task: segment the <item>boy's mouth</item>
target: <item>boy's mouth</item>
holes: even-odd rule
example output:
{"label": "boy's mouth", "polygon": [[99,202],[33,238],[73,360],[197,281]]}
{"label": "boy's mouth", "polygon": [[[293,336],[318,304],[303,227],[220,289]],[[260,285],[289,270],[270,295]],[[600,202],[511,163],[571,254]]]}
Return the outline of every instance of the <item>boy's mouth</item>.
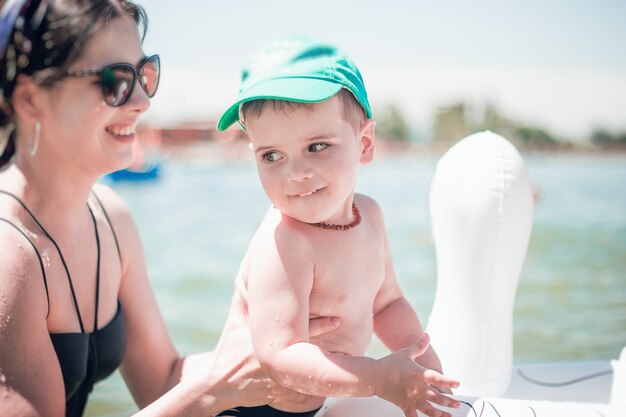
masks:
{"label": "boy's mouth", "polygon": [[299,197],[303,197],[310,196],[320,190],[318,189],[314,189],[309,191],[297,194],[295,195]]}

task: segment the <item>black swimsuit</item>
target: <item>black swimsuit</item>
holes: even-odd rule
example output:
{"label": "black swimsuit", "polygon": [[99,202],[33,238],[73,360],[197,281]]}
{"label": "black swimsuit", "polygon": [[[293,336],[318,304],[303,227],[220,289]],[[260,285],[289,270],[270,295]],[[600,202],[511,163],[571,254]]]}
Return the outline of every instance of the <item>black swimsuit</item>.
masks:
{"label": "black swimsuit", "polygon": [[[100,240],[96,220],[90,206],[88,208],[93,221],[98,251],[96,281],[94,329],[93,333],[86,333],[74,291],[71,277],[64,258],[58,245],[25,204],[16,196],[0,189],[0,193],[14,198],[25,210],[50,240],[57,250],[67,274],[69,284],[81,330],[81,333],[51,333],[50,337],[58,358],[64,381],[66,397],[66,417],[78,417],[83,415],[88,396],[92,389],[94,384],[110,375],[120,364],[123,358],[127,341],[123,312],[119,303],[115,315],[111,321],[100,329],[98,327],[99,286],[100,276]],[[29,241],[38,257],[41,268],[48,301],[48,312],[50,307],[47,283],[43,261],[39,251],[33,242],[22,229],[10,221],[0,217],[0,220],[12,226]],[[117,237],[102,203],[94,193],[95,197],[102,209],[113,235],[121,262],[121,257]]]}
{"label": "black swimsuit", "polygon": [[313,417],[322,408],[306,412],[290,412],[278,410],[267,405],[251,407],[238,407],[233,409],[225,410],[217,416],[246,417]]}

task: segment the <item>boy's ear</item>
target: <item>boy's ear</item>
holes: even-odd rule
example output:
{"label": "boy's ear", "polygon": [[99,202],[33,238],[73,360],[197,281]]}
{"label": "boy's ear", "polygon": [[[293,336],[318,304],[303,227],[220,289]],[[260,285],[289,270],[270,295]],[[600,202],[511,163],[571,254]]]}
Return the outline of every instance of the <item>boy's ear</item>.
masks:
{"label": "boy's ear", "polygon": [[20,74],[16,81],[12,96],[12,105],[16,113],[20,118],[29,123],[35,123],[40,117],[40,112],[38,104],[41,89],[30,77]]}
{"label": "boy's ear", "polygon": [[375,146],[375,121],[372,119],[367,119],[362,125],[359,132],[360,139],[361,143],[361,147],[360,162],[363,164],[367,164],[373,161],[374,156]]}

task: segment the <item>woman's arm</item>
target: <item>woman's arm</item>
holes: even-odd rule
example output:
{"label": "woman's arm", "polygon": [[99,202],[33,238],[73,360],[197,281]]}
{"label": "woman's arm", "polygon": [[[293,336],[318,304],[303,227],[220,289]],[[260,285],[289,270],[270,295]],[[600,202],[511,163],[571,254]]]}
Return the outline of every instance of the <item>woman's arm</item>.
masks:
{"label": "woman's arm", "polygon": [[[122,278],[119,296],[124,311],[128,342],[126,353],[120,370],[136,402],[142,410],[138,412],[137,416],[207,416],[240,404],[233,399],[239,394],[247,393],[267,401],[269,391],[263,377],[263,384],[253,369],[244,370],[244,363],[220,363],[220,369],[214,366],[215,362],[210,355],[196,355],[191,360],[197,368],[193,374],[187,371],[187,377],[181,381],[186,360],[180,358],[173,345],[166,328],[148,279],[144,254],[139,235],[128,209],[122,200],[109,189],[101,188],[98,193],[109,214],[119,242],[122,260]],[[252,390],[259,384],[267,393],[258,394]],[[250,380],[246,387],[239,385],[247,375]]]}
{"label": "woman's arm", "polygon": [[48,302],[39,261],[30,243],[15,230],[4,222],[0,222],[0,292],[0,415],[8,417],[26,416],[41,417],[61,417],[65,415],[65,391],[60,367],[47,329],[46,318],[48,311]]}
{"label": "woman's arm", "polygon": [[139,407],[145,407],[169,390],[179,380],[182,362],[171,341],[148,279],[143,249],[138,232],[128,208],[121,198],[108,187],[100,185],[95,189],[108,214],[118,239],[122,263],[122,274],[118,297],[124,312],[128,343],[120,371],[132,395]]}

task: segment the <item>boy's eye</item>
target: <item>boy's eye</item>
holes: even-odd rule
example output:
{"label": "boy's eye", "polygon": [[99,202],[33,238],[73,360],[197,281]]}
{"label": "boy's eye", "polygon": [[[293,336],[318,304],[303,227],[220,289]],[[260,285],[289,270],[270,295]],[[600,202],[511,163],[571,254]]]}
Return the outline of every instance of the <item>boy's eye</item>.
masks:
{"label": "boy's eye", "polygon": [[260,157],[264,160],[268,162],[274,162],[279,160],[283,158],[282,157],[278,152],[272,151],[270,152],[265,153]]}
{"label": "boy's eye", "polygon": [[324,143],[314,143],[316,144],[311,144],[308,149],[311,152],[319,152],[327,148],[328,148],[329,145]]}

